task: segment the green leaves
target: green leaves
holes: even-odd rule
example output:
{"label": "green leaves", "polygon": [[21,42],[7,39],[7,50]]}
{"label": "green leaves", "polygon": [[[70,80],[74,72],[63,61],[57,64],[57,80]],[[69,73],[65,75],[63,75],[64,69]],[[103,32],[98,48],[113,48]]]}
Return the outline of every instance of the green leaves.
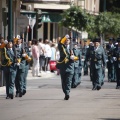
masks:
{"label": "green leaves", "polygon": [[95,15],[87,13],[86,11],[77,6],[72,6],[72,7],[68,9],[62,13],[62,18],[63,18],[60,22],[61,25],[65,27],[70,28],[74,27],[76,29],[80,31],[84,31],[83,30],[88,32],[89,34],[89,36],[94,37],[104,33],[105,34],[112,34],[116,35],[116,36],[120,34],[119,31],[120,33],[120,14],[118,13],[105,12],[101,13],[100,14],[95,16]]}

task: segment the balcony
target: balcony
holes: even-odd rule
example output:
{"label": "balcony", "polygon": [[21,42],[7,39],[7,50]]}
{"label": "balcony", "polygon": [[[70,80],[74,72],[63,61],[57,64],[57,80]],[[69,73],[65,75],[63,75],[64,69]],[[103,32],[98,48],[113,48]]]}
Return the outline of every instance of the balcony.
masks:
{"label": "balcony", "polygon": [[23,3],[37,3],[48,2],[52,2],[65,3],[70,3],[72,1],[70,0],[22,0]]}

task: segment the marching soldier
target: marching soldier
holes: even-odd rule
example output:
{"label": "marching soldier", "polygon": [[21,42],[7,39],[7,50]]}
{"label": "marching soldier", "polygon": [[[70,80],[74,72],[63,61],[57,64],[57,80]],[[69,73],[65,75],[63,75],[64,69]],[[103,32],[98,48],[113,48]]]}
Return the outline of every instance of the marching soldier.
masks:
{"label": "marching soldier", "polygon": [[23,48],[22,39],[18,39],[17,42],[17,44],[15,46],[16,53],[17,65],[17,72],[15,80],[16,93],[16,97],[22,97],[23,93],[23,85],[25,70],[25,62],[26,62]]}
{"label": "marching soldier", "polygon": [[74,45],[73,52],[75,56],[79,58],[78,60],[74,61],[74,74],[72,80],[72,86],[70,87],[75,88],[81,83],[80,74],[81,76],[81,68],[80,70],[81,66],[80,67],[81,63],[81,54],[79,49],[78,48],[77,43],[74,43]]}
{"label": "marching soldier", "polygon": [[24,54],[26,62],[25,60],[25,70],[23,78],[24,78],[23,83],[23,90],[22,95],[25,95],[26,93],[26,92],[27,78],[26,80],[28,73],[28,72],[30,65],[30,63],[32,59],[31,56],[32,58],[31,50],[29,46],[29,42],[28,41],[28,45],[25,46],[25,54]]}
{"label": "marching soldier", "polygon": [[120,38],[117,39],[118,45],[116,45],[116,48],[114,50],[114,58],[113,58],[115,61],[116,74],[117,78],[117,82],[116,89],[120,89]]}
{"label": "marching soldier", "polygon": [[6,81],[6,88],[7,94],[6,99],[10,99],[9,98],[13,99],[14,97],[14,86],[15,82],[16,72],[17,68],[15,63],[16,61],[15,55],[13,47],[13,45],[12,41],[9,41],[6,48],[5,52],[6,60],[8,61],[5,67],[4,68],[5,75],[6,79],[5,77]]}
{"label": "marching soldier", "polygon": [[102,73],[103,69],[105,66],[106,62],[104,49],[103,48],[100,44],[100,39],[98,38],[96,39],[94,39],[94,46],[90,48],[88,52],[87,51],[86,59],[87,61],[90,60],[90,64],[92,73],[91,80],[92,78],[93,89],[91,90],[100,90],[101,88],[102,83],[103,85],[102,81],[103,77],[102,79]]}
{"label": "marching soldier", "polygon": [[58,48],[60,52],[60,58],[58,62],[57,63],[56,67],[59,69],[60,69],[62,86],[63,91],[65,95],[65,96],[64,100],[68,100],[70,96],[69,95],[71,87],[72,80],[74,72],[74,59],[78,59],[78,58],[71,54],[71,51],[69,46],[70,40],[68,39],[69,37],[69,35],[67,35],[61,39],[58,44]]}
{"label": "marching soldier", "polygon": [[108,82],[112,82],[115,81],[116,77],[115,72],[115,66],[114,62],[115,64],[113,57],[114,50],[115,48],[113,44],[113,40],[115,39],[111,38],[109,39],[109,43],[106,47],[107,51],[107,54],[108,58],[107,56],[108,60],[107,64],[108,72]]}
{"label": "marching soldier", "polygon": [[88,75],[88,65],[86,61],[85,62],[86,56],[86,54],[89,47],[87,44],[87,40],[84,40],[84,48],[83,46],[82,51],[83,63],[83,69],[84,75]]}

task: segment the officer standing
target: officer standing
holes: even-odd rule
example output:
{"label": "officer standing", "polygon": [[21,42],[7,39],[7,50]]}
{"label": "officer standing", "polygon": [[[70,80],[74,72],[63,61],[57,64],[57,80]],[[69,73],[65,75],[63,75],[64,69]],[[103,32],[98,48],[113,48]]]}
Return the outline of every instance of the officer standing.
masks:
{"label": "officer standing", "polygon": [[120,89],[120,38],[117,39],[118,45],[116,45],[116,48],[114,50],[114,60],[116,61],[115,64],[116,71],[117,81],[116,89]]}
{"label": "officer standing", "polygon": [[83,59],[82,63],[83,65],[83,69],[84,75],[88,75],[88,65],[86,61],[85,62],[87,50],[89,47],[87,44],[87,40],[84,40],[84,47],[82,49],[82,55]]}
{"label": "officer standing", "polygon": [[105,53],[103,48],[100,44],[100,40],[101,39],[97,38],[93,40],[94,44],[94,46],[90,48],[88,52],[87,51],[86,59],[87,61],[90,60],[90,64],[92,73],[94,73],[91,78],[92,78],[93,89],[91,90],[100,90],[101,88],[102,83],[103,85],[102,81],[103,77],[102,79],[102,71],[105,66],[106,62]]}
{"label": "officer standing", "polygon": [[109,39],[109,43],[106,47],[107,53],[108,58],[107,56],[108,60],[107,64],[108,72],[108,82],[112,82],[115,81],[116,77],[115,72],[115,66],[113,56],[114,50],[115,48],[113,44],[114,39],[112,38]]}
{"label": "officer standing", "polygon": [[78,50],[78,46],[77,43],[74,43],[73,53],[77,58],[78,56],[78,60],[74,61],[74,74],[72,79],[72,83],[71,87],[74,88],[76,88],[81,82],[81,77],[80,79],[81,75],[80,77],[81,73],[81,70],[83,70],[79,68],[81,68],[81,54],[79,48]]}
{"label": "officer standing", "polygon": [[73,54],[72,56],[71,51],[69,47],[70,39],[68,39],[69,37],[69,35],[67,35],[61,39],[58,44],[58,48],[60,52],[60,58],[58,62],[57,61],[57,66],[55,66],[59,69],[60,69],[62,86],[63,91],[65,95],[65,96],[64,100],[68,100],[70,96],[69,95],[71,87],[72,80],[74,72],[74,61],[75,57],[77,60],[78,58],[77,59]]}

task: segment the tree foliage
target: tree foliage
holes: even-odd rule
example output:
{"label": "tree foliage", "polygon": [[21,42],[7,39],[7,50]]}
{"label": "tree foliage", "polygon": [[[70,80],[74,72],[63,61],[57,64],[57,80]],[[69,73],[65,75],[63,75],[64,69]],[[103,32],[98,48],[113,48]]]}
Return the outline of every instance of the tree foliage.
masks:
{"label": "tree foliage", "polygon": [[60,23],[61,25],[65,27],[70,28],[74,27],[76,29],[80,31],[87,31],[91,37],[100,36],[102,34],[115,34],[113,35],[118,36],[120,33],[119,34],[120,28],[120,14],[118,13],[105,12],[101,13],[98,15],[89,14],[89,13],[79,7],[73,6],[72,7],[68,9],[62,13],[62,18],[63,18]]}

